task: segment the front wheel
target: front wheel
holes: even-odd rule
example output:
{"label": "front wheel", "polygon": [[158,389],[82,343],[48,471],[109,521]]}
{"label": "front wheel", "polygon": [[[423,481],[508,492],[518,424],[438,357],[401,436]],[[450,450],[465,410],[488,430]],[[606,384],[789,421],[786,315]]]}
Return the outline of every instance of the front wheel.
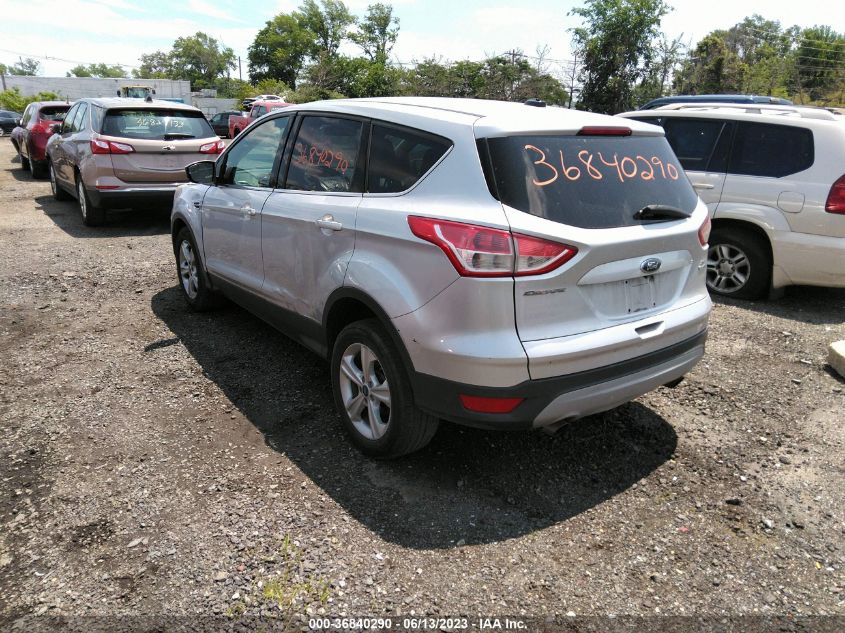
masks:
{"label": "front wheel", "polygon": [[380,323],[373,318],[353,323],[344,328],[336,340],[331,358],[332,387],[336,405],[346,431],[353,443],[366,455],[376,458],[394,458],[417,451],[429,443],[437,430],[439,423],[438,419],[417,409],[414,403],[409,380],[398,351]]}
{"label": "front wheel", "polygon": [[48,165],[50,183],[52,194],[55,200],[60,201],[66,200],[70,198],[69,194],[58,184],[54,168],[51,161]]}
{"label": "front wheel", "polygon": [[710,237],[707,260],[706,282],[708,289],[714,294],[741,299],[757,299],[767,294],[771,281],[771,259],[767,247],[759,237],[750,231],[739,229],[728,230],[723,228],[713,230]]}

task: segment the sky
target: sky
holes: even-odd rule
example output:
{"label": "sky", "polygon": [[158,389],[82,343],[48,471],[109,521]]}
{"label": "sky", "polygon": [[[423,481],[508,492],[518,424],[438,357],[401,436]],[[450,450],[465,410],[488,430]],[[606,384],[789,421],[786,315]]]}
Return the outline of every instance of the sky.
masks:
{"label": "sky", "polygon": [[[169,49],[176,38],[203,31],[241,55],[243,78],[247,78],[247,50],[259,29],[275,14],[295,10],[300,0],[262,0],[238,3],[223,0],[0,0],[0,63],[11,65],[21,56],[40,60],[42,76],[61,76],[78,63],[122,64],[128,70],[139,65],[140,54]],[[408,63],[432,56],[444,60],[480,59],[514,49],[522,49],[526,55],[535,55],[538,47],[548,46],[547,58],[565,63],[572,57],[570,28],[580,25],[580,18],[567,15],[574,7],[583,6],[583,0],[531,2],[532,8],[514,0],[383,0],[394,7],[394,13],[400,20],[400,33],[392,54],[394,61]],[[713,29],[729,27],[757,11],[768,19],[779,20],[783,26],[829,24],[837,31],[845,27],[845,8],[835,12],[836,0],[771,0],[765,4],[757,0],[668,0],[675,9],[663,19],[662,30],[671,37],[682,36],[685,43],[694,44]],[[355,15],[363,16],[372,0],[347,0],[347,4]],[[351,44],[344,52],[355,54],[356,50]]]}

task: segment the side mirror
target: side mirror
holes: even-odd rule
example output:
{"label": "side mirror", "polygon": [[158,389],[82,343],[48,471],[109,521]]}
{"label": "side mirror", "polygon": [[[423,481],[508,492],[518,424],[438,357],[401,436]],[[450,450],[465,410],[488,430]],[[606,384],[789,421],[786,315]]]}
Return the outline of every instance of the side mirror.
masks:
{"label": "side mirror", "polygon": [[62,123],[55,123],[50,126],[50,130],[52,134],[61,134],[62,132]]}
{"label": "side mirror", "polygon": [[23,127],[22,123],[22,119],[18,118],[20,119],[16,119],[16,125],[19,127]]}
{"label": "side mirror", "polygon": [[194,183],[210,185],[214,184],[215,176],[215,161],[206,160],[193,163],[186,167],[186,174],[189,180]]}

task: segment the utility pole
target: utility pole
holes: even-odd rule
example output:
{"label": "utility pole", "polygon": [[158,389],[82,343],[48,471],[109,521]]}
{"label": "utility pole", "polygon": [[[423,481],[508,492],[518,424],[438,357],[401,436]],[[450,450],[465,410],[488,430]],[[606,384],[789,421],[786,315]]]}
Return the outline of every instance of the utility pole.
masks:
{"label": "utility pole", "polygon": [[241,58],[242,57],[238,56],[238,62],[239,76],[239,80],[243,81],[242,80],[242,73]]}

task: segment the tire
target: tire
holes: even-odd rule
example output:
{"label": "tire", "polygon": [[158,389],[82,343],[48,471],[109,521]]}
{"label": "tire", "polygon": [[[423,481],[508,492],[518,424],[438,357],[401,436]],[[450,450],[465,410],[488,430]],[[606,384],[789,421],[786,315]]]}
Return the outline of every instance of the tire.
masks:
{"label": "tire", "polygon": [[29,170],[30,166],[29,159],[25,158],[20,147],[17,147],[18,153],[20,159],[21,169],[25,170]]}
{"label": "tire", "polygon": [[431,441],[439,425],[438,419],[417,409],[414,403],[409,379],[395,345],[378,320],[368,319],[352,323],[342,330],[334,343],[330,366],[334,399],[346,432],[355,446],[367,456],[382,459],[396,458],[422,449]]}
{"label": "tire", "polygon": [[81,175],[77,174],[76,183],[77,197],[83,222],[86,226],[94,227],[102,225],[105,220],[105,210],[92,204],[85,188]]}
{"label": "tire", "polygon": [[722,296],[749,300],[761,298],[769,292],[771,282],[772,266],[771,256],[765,242],[753,232],[743,229],[723,229],[713,229],[710,237],[707,260],[707,271],[706,276],[708,289],[711,293]]}
{"label": "tire", "polygon": [[174,244],[174,252],[176,260],[176,271],[182,293],[190,309],[197,312],[203,312],[217,307],[220,303],[220,296],[208,286],[206,273],[192,234],[187,228],[182,228],[177,234]]}
{"label": "tire", "polygon": [[30,173],[33,179],[41,179],[47,175],[44,163],[30,159],[29,162],[29,167]]}
{"label": "tire", "polygon": [[48,171],[53,198],[58,201],[65,201],[70,199],[70,195],[60,186],[56,180],[55,174],[52,162],[48,162]]}

